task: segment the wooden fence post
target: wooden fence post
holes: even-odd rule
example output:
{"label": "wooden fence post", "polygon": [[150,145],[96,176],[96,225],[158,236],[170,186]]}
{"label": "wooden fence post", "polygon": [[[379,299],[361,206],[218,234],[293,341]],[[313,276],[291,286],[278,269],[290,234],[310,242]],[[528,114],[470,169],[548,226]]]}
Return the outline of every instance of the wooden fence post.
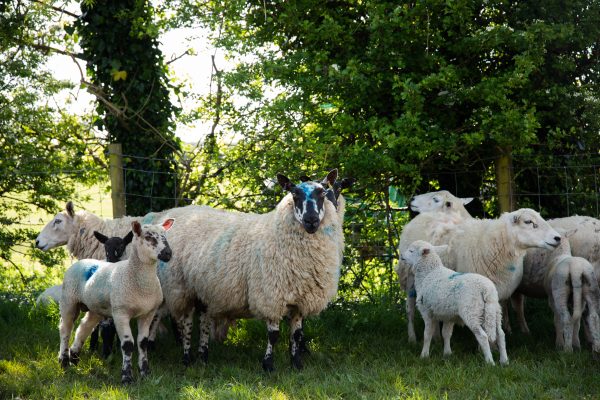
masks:
{"label": "wooden fence post", "polygon": [[108,145],[109,153],[109,163],[111,186],[111,193],[113,214],[113,218],[119,218],[125,216],[126,212],[125,195],[123,172],[122,145],[119,143],[112,143]]}
{"label": "wooden fence post", "polygon": [[500,213],[514,211],[515,207],[513,175],[511,147],[503,147],[499,149],[499,154],[495,163],[497,189]]}

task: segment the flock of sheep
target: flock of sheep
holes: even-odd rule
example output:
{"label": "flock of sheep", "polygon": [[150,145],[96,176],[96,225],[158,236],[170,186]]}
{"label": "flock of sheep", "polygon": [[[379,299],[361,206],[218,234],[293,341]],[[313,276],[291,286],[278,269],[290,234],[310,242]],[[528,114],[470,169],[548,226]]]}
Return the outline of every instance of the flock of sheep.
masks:
{"label": "flock of sheep", "polygon": [[[199,358],[207,362],[209,338],[222,339],[237,318],[256,318],[266,322],[268,338],[262,365],[267,372],[274,369],[273,350],[279,336],[279,322],[286,318],[290,324],[289,351],[293,368],[302,369],[302,354],[307,352],[303,329],[303,319],[321,312],[336,295],[344,247],[343,225],[345,201],[340,191],[353,185],[351,179],[338,180],[335,169],[319,182],[303,176],[299,185],[278,174],[278,184],[288,193],[270,213],[262,214],[231,212],[193,205],[135,217],[106,220],[85,211],[75,211],[71,202],[44,227],[36,240],[36,247],[45,251],[65,244],[76,261],[65,273],[62,285],[48,289],[40,299],[54,297],[59,303],[61,319],[59,361],[64,368],[77,363],[84,341],[101,324],[104,342],[112,343],[110,327],[114,324],[123,354],[122,383],[133,381],[131,362],[134,342],[129,322],[136,318],[140,375],[149,374],[147,351],[152,347],[163,317],[170,316],[183,347],[183,362],[187,365],[192,361],[191,342],[193,315],[198,314],[200,327]],[[583,316],[586,335],[595,353],[600,352],[600,293],[594,268],[600,266],[600,246],[596,242],[600,221],[583,216],[546,221],[532,209],[521,209],[494,219],[473,219],[463,206],[469,202],[444,191],[415,196],[410,207],[420,214],[403,228],[399,246],[401,257],[396,271],[407,294],[409,340],[416,341],[413,312],[417,306],[425,322],[424,344],[421,357],[428,357],[431,338],[439,333],[439,322],[443,323],[444,356],[451,353],[450,338],[455,323],[465,324],[474,334],[487,362],[494,364],[491,348],[499,349],[501,365],[508,363],[504,332],[509,327],[502,306],[511,298],[523,331],[528,330],[523,313],[523,296],[548,297],[555,316],[557,346],[567,351],[579,346],[579,326]],[[86,313],[69,348],[73,326],[80,312]]]}

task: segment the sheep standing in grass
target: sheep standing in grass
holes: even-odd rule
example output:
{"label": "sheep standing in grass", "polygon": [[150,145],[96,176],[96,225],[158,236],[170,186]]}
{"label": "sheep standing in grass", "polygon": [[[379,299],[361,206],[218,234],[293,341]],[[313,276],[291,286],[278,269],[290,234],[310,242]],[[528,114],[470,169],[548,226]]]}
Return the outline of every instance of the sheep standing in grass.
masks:
{"label": "sheep standing in grass", "polygon": [[446,246],[435,247],[427,242],[418,240],[411,244],[402,254],[402,259],[411,266],[415,275],[415,284],[417,292],[417,306],[425,322],[424,342],[421,357],[428,357],[431,340],[438,320],[443,322],[442,334],[444,341],[444,356],[451,355],[450,340],[455,323],[463,323],[474,333],[487,363],[494,364],[490,347],[490,343],[497,343],[500,354],[500,364],[504,365],[508,363],[504,333],[501,326],[501,310],[495,285],[487,278],[475,273],[460,273],[444,267],[440,258],[436,251],[444,250]]}
{"label": "sheep standing in grass", "polygon": [[[162,226],[148,225],[141,226],[136,220],[131,225],[134,236],[128,260],[112,263],[88,259],[80,260],[71,266],[65,273],[60,308],[61,319],[60,326],[60,344],[59,361],[64,368],[68,367],[69,363],[78,363],[79,353],[85,340],[95,326],[105,317],[113,317],[121,344],[123,356],[122,383],[128,383],[132,381],[131,361],[134,344],[130,326],[130,319],[138,319],[138,337],[139,365],[142,376],[148,375],[149,371],[147,356],[148,336],[150,325],[157,309],[163,301],[162,291],[156,272],[158,260],[169,261],[171,257],[171,251],[164,231],[171,227],[173,220],[169,218]],[[76,332],[74,342],[69,350],[68,346],[74,322],[81,310],[87,310],[87,314],[82,320]]]}
{"label": "sheep standing in grass", "polygon": [[[439,241],[439,237],[443,236],[448,230],[452,230],[454,226],[472,218],[464,207],[473,198],[458,198],[446,191],[441,191],[423,194],[413,197],[410,202],[410,206],[413,211],[421,213],[403,227],[398,250],[401,254],[414,240],[426,240],[434,243]],[[416,334],[414,328],[414,321],[416,292],[414,284],[414,275],[407,264],[400,259],[395,270],[398,275],[402,287],[407,295],[406,305],[409,342],[416,343]]]}
{"label": "sheep standing in grass", "polygon": [[[278,175],[278,182],[288,193],[273,211],[263,215],[216,210],[206,207],[177,225],[177,229],[195,233],[180,254],[176,254],[170,265],[183,264],[184,280],[201,303],[201,358],[206,359],[208,348],[206,321],[223,318],[235,319],[252,317],[264,320],[267,324],[268,334],[267,349],[262,363],[265,370],[273,370],[273,348],[279,337],[279,323],[283,317],[290,316],[290,353],[293,367],[302,368],[300,345],[302,341],[302,322],[304,318],[319,313],[336,294],[342,258],[343,240],[342,223],[333,204],[327,198],[326,188],[319,182],[304,182],[296,186],[286,176]],[[337,169],[328,174],[327,183],[334,184],[337,174]]]}
{"label": "sheep standing in grass", "polygon": [[[521,283],[512,297],[518,321],[523,332],[530,333],[524,315],[523,296],[542,298],[548,298],[548,302],[554,314],[554,321],[556,333],[556,347],[564,351],[571,352],[573,347],[580,348],[579,335],[580,322],[583,310],[587,307],[586,321],[590,334],[594,353],[598,354],[600,350],[600,290],[592,265],[584,258],[571,256],[570,239],[572,231],[562,236],[561,244],[555,250],[529,249],[524,260],[524,271]],[[568,309],[571,303],[572,312]]]}

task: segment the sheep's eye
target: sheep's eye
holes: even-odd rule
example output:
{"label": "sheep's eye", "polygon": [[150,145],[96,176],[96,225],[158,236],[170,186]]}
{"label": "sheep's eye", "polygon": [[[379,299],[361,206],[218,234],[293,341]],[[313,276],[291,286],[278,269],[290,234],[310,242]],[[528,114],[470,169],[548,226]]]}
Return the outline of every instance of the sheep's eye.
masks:
{"label": "sheep's eye", "polygon": [[62,223],[62,220],[56,219],[54,221],[54,225],[58,225],[58,224]]}
{"label": "sheep's eye", "polygon": [[433,200],[435,203],[439,203],[440,201],[438,198],[434,197],[433,196]]}

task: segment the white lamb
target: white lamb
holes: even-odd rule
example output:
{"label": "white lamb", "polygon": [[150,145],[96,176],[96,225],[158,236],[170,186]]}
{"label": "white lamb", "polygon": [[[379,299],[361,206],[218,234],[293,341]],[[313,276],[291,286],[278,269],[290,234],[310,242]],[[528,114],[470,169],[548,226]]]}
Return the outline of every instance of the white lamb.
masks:
{"label": "white lamb", "polygon": [[[129,321],[134,318],[138,320],[138,334],[137,339],[139,355],[138,363],[141,375],[145,376],[149,374],[147,354],[149,328],[157,309],[163,301],[162,291],[156,272],[158,260],[169,261],[172,255],[165,233],[174,222],[170,218],[162,226],[150,225],[141,226],[136,220],[131,225],[134,236],[128,260],[112,263],[89,259],[79,260],[65,272],[60,307],[61,320],[60,325],[60,342],[59,361],[64,368],[79,361],[79,353],[85,340],[97,324],[105,317],[112,317],[120,340],[123,357],[122,383],[129,383],[133,380],[131,362],[134,344]],[[81,310],[87,311],[76,332],[74,341],[69,350],[68,346],[74,322]]]}
{"label": "white lamb", "polygon": [[487,278],[475,273],[459,273],[445,267],[436,251],[444,250],[445,246],[434,247],[427,242],[418,240],[411,244],[402,254],[402,259],[411,266],[415,274],[415,284],[417,292],[417,306],[425,322],[424,341],[421,357],[429,357],[429,350],[432,337],[438,321],[443,322],[442,334],[444,341],[444,356],[451,355],[450,341],[454,324],[459,323],[466,325],[474,334],[484,355],[486,363],[494,364],[490,347],[490,343],[497,343],[500,354],[500,364],[504,365],[508,364],[504,333],[501,326],[502,314],[495,285]]}
{"label": "white lamb", "polygon": [[[458,198],[446,191],[441,191],[423,194],[413,197],[409,203],[412,210],[421,213],[404,226],[400,238],[398,252],[402,253],[413,242],[417,240],[424,240],[434,243],[439,242],[442,237],[452,230],[454,226],[472,218],[463,206],[473,200],[470,198]],[[400,259],[395,270],[399,277],[399,281],[407,296],[406,305],[408,324],[408,336],[410,342],[416,343],[416,334],[414,328],[414,322],[416,291],[414,285],[414,276],[408,265]]]}
{"label": "white lamb", "polygon": [[[235,319],[253,317],[266,321],[268,330],[268,345],[263,361],[263,369],[273,371],[273,347],[279,336],[279,321],[287,315],[290,319],[290,351],[293,367],[302,368],[300,353],[303,318],[319,313],[336,294],[342,257],[343,241],[342,222],[333,203],[326,199],[326,188],[319,182],[304,182],[296,186],[285,176],[278,175],[278,184],[291,193],[284,197],[274,210],[266,214],[239,213],[217,210],[207,207],[189,217],[173,229],[195,233],[180,254],[176,253],[169,268],[182,269],[184,279],[201,303],[201,329],[200,352],[203,359],[208,351],[206,317]],[[337,174],[337,169],[328,174],[327,183],[334,184]]]}
{"label": "white lamb", "polygon": [[[573,232],[569,232],[562,236],[561,245],[552,251],[537,249],[528,250],[524,262],[524,273],[521,283],[512,297],[513,303],[522,332],[528,333],[529,329],[524,316],[523,297],[548,298],[548,302],[554,314],[557,348],[569,352],[574,348],[580,348],[579,335],[580,322],[583,310],[587,307],[586,320],[592,345],[592,349],[596,355],[600,350],[600,290],[592,265],[585,258],[572,256],[569,242]],[[572,303],[572,313],[568,308]]]}
{"label": "white lamb", "polygon": [[600,279],[600,220],[592,217],[584,216],[570,216],[572,217],[559,218],[548,220],[549,224],[553,227],[562,229],[566,231],[573,231],[573,234],[569,237],[571,248],[572,256],[582,257],[589,261],[594,268],[596,277]]}

